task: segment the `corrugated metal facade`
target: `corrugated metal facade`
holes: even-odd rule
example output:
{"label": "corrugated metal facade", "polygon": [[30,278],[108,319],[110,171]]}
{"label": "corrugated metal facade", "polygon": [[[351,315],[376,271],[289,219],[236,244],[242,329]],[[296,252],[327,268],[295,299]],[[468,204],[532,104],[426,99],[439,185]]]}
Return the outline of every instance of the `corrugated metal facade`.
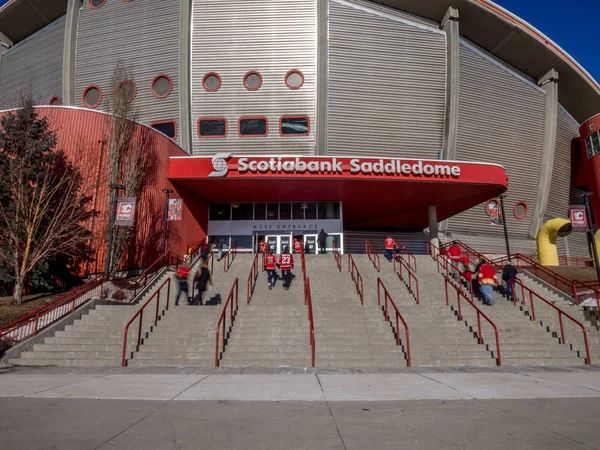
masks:
{"label": "corrugated metal facade", "polygon": [[[497,163],[504,166],[510,178],[505,206],[511,239],[528,240],[539,182],[545,118],[545,92],[498,62],[469,44],[462,40],[460,51],[460,83],[457,149],[457,160]],[[484,205],[480,205],[449,220],[448,231],[455,233],[482,234],[491,242],[496,241],[503,246],[503,228],[490,226],[490,218],[486,215]],[[529,205],[529,215],[522,220],[517,220],[513,214],[513,208],[521,200]],[[520,252],[531,251],[522,245],[516,245],[513,251]]]}
{"label": "corrugated metal facade", "polygon": [[435,27],[407,19],[408,15],[383,7],[376,7],[369,2],[329,0],[329,46],[328,133],[327,154],[338,155],[389,156],[437,159],[442,148],[446,91],[446,35]]}
{"label": "corrugated metal facade", "polygon": [[[105,99],[109,94],[111,78],[117,63],[120,59],[133,70],[137,91],[133,106],[139,111],[138,121],[147,125],[154,121],[175,120],[179,126],[179,56],[180,0],[145,0],[128,2],[118,1],[109,1],[99,8],[90,8],[86,0],[80,14],[78,35],[76,73],[76,100],[78,106],[83,106],[82,95],[88,85],[96,85],[101,88]],[[163,73],[171,77],[174,87],[167,97],[162,99],[157,98],[152,94],[151,85],[154,77]],[[107,103],[104,99],[97,108],[103,111],[106,107]]]}
{"label": "corrugated metal facade", "polygon": [[[316,48],[317,0],[226,0],[194,0],[193,9],[192,53],[192,98],[194,154],[199,155],[220,152],[232,152],[244,154],[313,154],[315,149],[316,75]],[[283,115],[308,115],[311,121],[311,130],[309,136],[281,137],[279,131],[279,118]],[[243,116],[266,116],[269,121],[269,136],[257,138],[239,138],[238,133],[238,119]],[[202,139],[198,137],[197,120],[203,117],[225,117],[228,121],[228,134],[226,138]],[[291,69],[298,69],[304,74],[305,82],[301,89],[291,90],[285,84],[285,76]],[[222,87],[216,92],[208,92],[203,88],[202,79],[209,72],[216,72],[222,78]],[[257,71],[262,75],[263,83],[259,90],[249,91],[243,85],[244,75],[250,71]]]}
{"label": "corrugated metal facade", "polygon": [[[591,250],[588,238],[587,233],[578,232],[574,232],[566,238],[569,252],[568,251],[568,256],[575,257],[591,258]],[[582,195],[584,191],[578,189],[572,188],[570,192],[569,201],[569,205],[584,205],[585,203]],[[559,239],[558,238],[557,243],[559,255],[566,255],[566,248],[563,240]],[[578,129],[575,130],[578,134]]]}
{"label": "corrugated metal facade", "polygon": [[62,80],[65,18],[62,17],[38,32],[13,47],[3,54],[0,59],[0,110],[20,106],[22,97],[31,94],[37,104],[49,104],[51,98],[55,96],[62,97]]}

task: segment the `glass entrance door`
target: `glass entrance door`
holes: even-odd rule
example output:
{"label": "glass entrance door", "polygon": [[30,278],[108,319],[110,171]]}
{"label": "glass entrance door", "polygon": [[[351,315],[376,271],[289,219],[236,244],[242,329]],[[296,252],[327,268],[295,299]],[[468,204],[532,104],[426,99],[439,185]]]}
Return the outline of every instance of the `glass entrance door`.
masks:
{"label": "glass entrance door", "polygon": [[292,235],[270,235],[266,237],[268,245],[269,250],[277,254],[281,254],[284,250],[287,247],[290,252],[292,251]]}

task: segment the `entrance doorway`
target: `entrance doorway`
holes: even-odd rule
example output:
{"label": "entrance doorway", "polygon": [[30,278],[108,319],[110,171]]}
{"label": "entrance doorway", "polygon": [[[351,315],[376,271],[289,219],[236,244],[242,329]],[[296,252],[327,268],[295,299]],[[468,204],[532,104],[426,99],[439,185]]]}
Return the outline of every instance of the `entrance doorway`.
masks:
{"label": "entrance doorway", "polygon": [[268,244],[268,247],[271,252],[271,250],[276,254],[281,254],[284,250],[287,247],[290,252],[292,251],[292,234],[287,234],[285,235],[267,235],[266,240]]}

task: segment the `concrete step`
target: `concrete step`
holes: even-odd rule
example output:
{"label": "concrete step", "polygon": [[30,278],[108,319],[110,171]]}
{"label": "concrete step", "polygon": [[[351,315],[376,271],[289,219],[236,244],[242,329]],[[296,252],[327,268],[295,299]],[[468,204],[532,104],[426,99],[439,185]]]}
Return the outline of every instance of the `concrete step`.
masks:
{"label": "concrete step", "polygon": [[[41,344],[34,344],[33,352],[122,352],[123,346],[122,342],[115,344],[98,344],[94,345],[90,344],[51,344],[47,343]],[[132,343],[128,343],[127,349],[130,351],[134,351],[138,346]]]}
{"label": "concrete step", "polygon": [[179,359],[133,359],[127,361],[127,366],[130,367],[215,367],[214,353],[211,358],[203,359],[185,359],[187,360]]}
{"label": "concrete step", "polygon": [[18,359],[10,359],[9,363],[19,366],[48,366],[71,367],[117,367],[121,366],[121,358],[107,359],[32,359],[26,359],[20,358]]}
{"label": "concrete step", "polygon": [[56,359],[120,359],[122,355],[122,351],[89,351],[29,351],[21,354],[21,359],[43,359],[47,360]]}
{"label": "concrete step", "polygon": [[502,364],[505,366],[577,366],[584,365],[585,363],[584,359],[575,357],[567,358],[530,357],[522,358],[518,357],[514,358],[509,355],[502,355]]}
{"label": "concrete step", "polygon": [[411,363],[413,367],[493,367],[497,366],[497,361],[491,357],[483,358],[439,358],[433,359],[414,357],[411,356]]}

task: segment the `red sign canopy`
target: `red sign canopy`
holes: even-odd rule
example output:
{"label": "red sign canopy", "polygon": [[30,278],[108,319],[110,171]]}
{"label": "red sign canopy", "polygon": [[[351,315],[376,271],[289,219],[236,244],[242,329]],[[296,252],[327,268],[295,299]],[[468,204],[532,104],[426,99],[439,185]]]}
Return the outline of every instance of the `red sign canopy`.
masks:
{"label": "red sign canopy", "polygon": [[448,161],[407,160],[403,159],[302,156],[231,156],[227,154],[220,154],[213,157],[174,157],[170,159],[169,178],[174,185],[184,187],[198,198],[209,203],[233,202],[332,201],[343,201],[343,219],[346,228],[411,229],[422,229],[428,226],[428,206],[435,205],[441,221],[494,197],[506,191],[508,179],[503,167],[491,164]]}

